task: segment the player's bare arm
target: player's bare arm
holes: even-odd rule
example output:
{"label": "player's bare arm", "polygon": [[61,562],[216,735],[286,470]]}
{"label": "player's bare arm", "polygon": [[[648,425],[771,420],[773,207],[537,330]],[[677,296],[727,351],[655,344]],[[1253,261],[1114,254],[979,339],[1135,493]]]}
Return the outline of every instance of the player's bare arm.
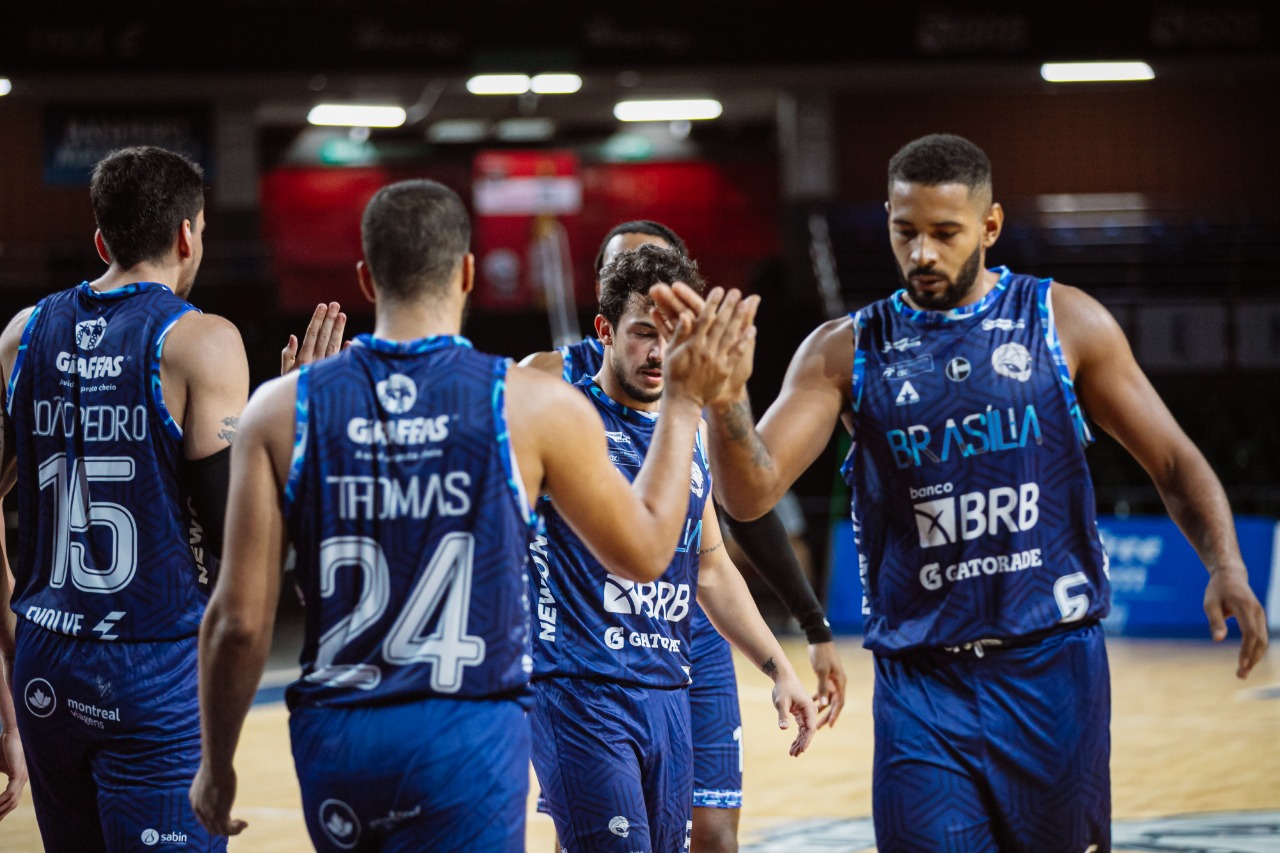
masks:
{"label": "player's bare arm", "polygon": [[1247,571],[1238,546],[1231,511],[1222,486],[1203,455],[1181,429],[1139,366],[1119,325],[1101,304],[1077,288],[1055,283],[1052,292],[1053,307],[1062,343],[1081,404],[1091,419],[1120,442],[1150,475],[1170,515],[1190,541],[1211,575],[1203,602],[1215,641],[1226,637],[1225,618],[1235,616],[1243,634],[1237,673],[1243,679],[1263,656],[1268,642],[1265,613],[1248,585]]}
{"label": "player's bare arm", "polygon": [[220,316],[190,312],[177,321],[166,340],[161,360],[161,383],[167,408],[183,431],[184,455],[189,460],[203,459],[228,447],[235,441],[240,416],[247,398],[249,381],[247,360],[239,332],[230,322]]}
{"label": "player's bare arm", "polygon": [[847,317],[825,323],[809,335],[793,357],[778,398],[769,408],[757,427],[754,423],[745,384],[730,389],[709,408],[711,462],[717,477],[716,496],[726,511],[740,520],[757,518],[772,508],[797,478],[823,451],[848,399],[854,352],[852,321]]}
{"label": "player's bare arm", "polygon": [[519,366],[532,369],[558,377],[562,374],[564,367],[564,357],[558,350],[531,353],[519,362]]}
{"label": "player's bare arm", "polygon": [[773,698],[780,728],[788,729],[787,713],[796,719],[797,735],[790,747],[790,754],[795,757],[805,751],[817,726],[817,713],[814,704],[774,636],[760,615],[743,578],[725,550],[713,502],[708,500],[703,515],[704,540],[700,549],[697,600],[718,632],[774,681]]}
{"label": "player's bare arm", "polygon": [[247,824],[230,816],[237,783],[232,762],[241,731],[269,653],[286,546],[286,536],[280,498],[292,447],[296,393],[296,373],[261,386],[244,410],[240,434],[232,454],[231,494],[227,512],[227,531],[220,579],[211,597],[200,631],[200,699],[202,738],[202,763],[191,790],[191,803],[202,823],[212,832],[231,835],[240,833]]}
{"label": "player's bare arm", "polygon": [[0,734],[0,775],[7,779],[4,789],[0,791],[0,821],[18,805],[28,777],[22,744],[18,733],[16,713],[12,696],[12,675],[15,651],[14,632],[15,616],[10,607],[12,580],[3,543],[5,528],[0,516],[0,726],[3,730]]}

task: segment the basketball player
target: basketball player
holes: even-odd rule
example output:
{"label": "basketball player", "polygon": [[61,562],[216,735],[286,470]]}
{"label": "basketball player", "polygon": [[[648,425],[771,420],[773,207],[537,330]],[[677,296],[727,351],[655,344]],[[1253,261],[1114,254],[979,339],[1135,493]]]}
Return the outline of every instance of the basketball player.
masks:
{"label": "basketball player", "polygon": [[[711,477],[700,440],[692,456],[688,486],[677,501],[686,515],[681,542],[667,571],[654,583],[636,584],[619,577],[609,561],[597,559],[581,544],[552,501],[545,506],[546,532],[533,545],[533,584],[536,589],[534,659],[533,762],[562,847],[570,851],[687,850],[693,801],[693,760],[687,687],[702,671],[690,666],[690,648],[709,639],[691,634],[696,604],[701,604],[714,625],[775,682],[774,703],[783,729],[789,712],[799,724],[791,754],[803,752],[816,725],[816,710],[754,605],[743,579],[724,551],[711,495]],[[704,287],[695,263],[672,250],[644,245],[616,256],[603,270],[596,332],[603,345],[603,365],[595,377],[582,378],[574,388],[589,398],[604,420],[610,460],[629,478],[639,470],[662,414],[664,346],[650,317],[650,287],[680,281],[699,291]]]}
{"label": "basketball player", "polygon": [[1109,683],[1100,619],[1109,611],[1109,587],[1084,449],[1092,437],[1085,416],[1117,438],[1150,473],[1169,510],[1210,571],[1204,604],[1215,640],[1226,636],[1225,617],[1236,616],[1243,634],[1237,674],[1245,678],[1268,644],[1263,612],[1248,585],[1224,491],[1204,459],[1180,429],[1138,366],[1118,325],[1100,303],[1076,288],[984,265],[985,253],[1000,236],[1004,211],[993,201],[990,162],[979,148],[960,137],[933,134],[904,146],[889,163],[888,233],[904,289],[813,332],[793,358],[782,392],[755,429],[744,387],[748,361],[710,411],[711,457],[726,510],[746,519],[766,511],[825,447],[833,425],[844,420],[855,441],[844,471],[851,485],[866,617],[865,645],[875,654],[873,803],[879,850],[1103,851],[1109,849]]}
{"label": "basketball player", "polygon": [[[729,644],[715,631],[699,606],[694,605],[691,623],[690,663],[696,675],[688,690],[693,740],[694,768],[692,849],[698,853],[734,853],[737,848],[737,834],[742,798],[742,726],[732,654]],[[843,705],[847,679],[823,611],[791,547],[787,531],[773,510],[756,520],[743,522],[722,516],[744,554],[788,608],[806,634],[811,665],[819,680],[814,699],[820,712],[818,727],[835,722]],[[667,226],[649,219],[619,223],[604,236],[595,259],[597,299],[600,291],[599,274],[619,253],[650,244],[669,249],[685,257],[688,253],[684,241]],[[521,363],[561,377],[571,383],[601,371],[604,348],[594,334],[576,343],[526,357]],[[545,810],[545,798],[539,798],[539,810]]]}
{"label": "basketball player", "polygon": [[230,449],[248,390],[248,364],[238,332],[227,320],[200,312],[187,301],[202,257],[203,187],[201,167],[170,151],[144,146],[116,151],[95,166],[90,192],[97,223],[96,246],[108,268],[103,277],[51,295],[16,316],[0,338],[0,366],[7,381],[3,492],[17,482],[19,523],[12,603],[16,618],[15,703],[41,835],[47,851],[126,850],[174,841],[194,850],[225,850],[226,838],[208,834],[191,811],[186,794],[198,765],[197,634],[220,551]]}
{"label": "basketball player", "polygon": [[190,796],[200,819],[214,831],[236,834],[246,826],[229,815],[236,791],[232,756],[268,652],[286,544],[293,543],[307,608],[302,676],[287,689],[292,742],[309,834],[318,850],[522,851],[529,762],[529,651],[528,548],[537,524],[529,497],[548,492],[593,550],[631,581],[652,582],[667,568],[683,523],[688,466],[702,407],[722,387],[736,349],[748,344],[756,302],[714,291],[700,315],[681,320],[664,371],[675,392],[675,416],[657,431],[650,460],[632,487],[608,462],[599,417],[581,394],[554,379],[475,351],[458,333],[474,270],[468,216],[457,194],[431,181],[405,181],[380,189],[363,212],[359,284],[376,306],[376,328],[338,355],[311,364],[258,388],[246,409],[233,461],[226,561],[201,632],[201,705],[205,754]]}

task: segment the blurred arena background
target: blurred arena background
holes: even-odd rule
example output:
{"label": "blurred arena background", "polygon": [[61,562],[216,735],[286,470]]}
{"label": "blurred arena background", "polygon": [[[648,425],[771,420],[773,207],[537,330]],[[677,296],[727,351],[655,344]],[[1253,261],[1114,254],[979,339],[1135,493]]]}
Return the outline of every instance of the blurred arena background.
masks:
{"label": "blurred arena background", "polygon": [[[932,131],[961,133],[989,152],[1008,224],[988,260],[1083,287],[1111,309],[1130,337],[1139,361],[1227,487],[1255,588],[1280,629],[1280,163],[1273,128],[1280,106],[1280,11],[1262,0],[1049,4],[738,2],[611,4],[584,2],[357,3],[352,0],[225,0],[215,6],[58,3],[5,11],[0,26],[0,314],[6,316],[99,270],[87,191],[89,167],[113,148],[149,142],[185,152],[204,165],[209,183],[205,256],[192,301],[235,322],[246,339],[255,385],[278,372],[278,350],[320,301],[340,300],[351,317],[350,334],[371,329],[372,314],[355,287],[360,210],[379,185],[404,177],[427,176],[454,187],[472,207],[479,280],[465,331],[478,347],[518,358],[592,328],[592,264],[601,234],[621,219],[659,219],[684,237],[711,283],[759,293],[764,297],[752,394],[760,413],[774,397],[796,346],[818,322],[886,295],[897,287],[883,214],[886,160],[906,141]],[[1194,661],[1204,654],[1203,569],[1169,520],[1145,472],[1104,435],[1090,453],[1115,589],[1112,635],[1183,640],[1170,646]],[[859,592],[847,522],[847,495],[835,472],[845,447],[837,437],[789,498],[789,521],[836,628],[849,636],[849,659],[858,661]],[[1222,678],[1223,701],[1258,702],[1247,736],[1274,768],[1280,747],[1280,707],[1273,663],[1245,691]],[[1085,60],[1145,61],[1151,79],[1065,83],[1047,80],[1043,63]],[[701,100],[705,116],[620,121],[621,101]],[[312,108],[324,105],[392,107],[386,128],[369,116],[324,126]],[[1246,808],[1280,810],[1280,786],[1274,773]],[[476,94],[478,75],[515,75],[502,94]],[[752,585],[780,632],[790,627],[763,584]],[[1116,817],[1171,814],[1149,804],[1131,808],[1118,792]],[[869,817],[856,799],[818,814]],[[1169,801],[1177,813],[1231,808]],[[1280,827],[1261,846],[1229,850],[1280,850]],[[281,625],[297,624],[297,603],[284,602]],[[852,699],[869,719],[869,687]],[[1142,653],[1121,664],[1143,673]]]}

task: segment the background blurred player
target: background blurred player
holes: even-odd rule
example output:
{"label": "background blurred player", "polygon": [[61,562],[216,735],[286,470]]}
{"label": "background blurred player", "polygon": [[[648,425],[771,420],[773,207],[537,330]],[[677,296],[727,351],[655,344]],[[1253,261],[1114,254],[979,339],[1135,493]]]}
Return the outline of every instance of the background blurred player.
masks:
{"label": "background blurred player", "polygon": [[218,832],[239,833],[246,823],[230,818],[236,783],[231,759],[268,652],[286,542],[294,546],[307,615],[302,677],[287,690],[292,741],[308,830],[317,849],[522,850],[528,779],[529,602],[525,563],[536,520],[527,496],[550,492],[596,553],[635,581],[653,580],[670,560],[684,516],[685,478],[702,405],[722,387],[730,362],[749,339],[754,303],[715,293],[697,319],[685,318],[672,346],[665,374],[676,390],[676,415],[655,436],[655,453],[633,487],[608,463],[599,418],[583,397],[559,381],[474,351],[458,334],[474,271],[468,215],[455,193],[431,181],[406,181],[380,189],[364,211],[359,285],[376,306],[375,334],[361,336],[345,351],[262,386],[246,409],[233,466],[225,570],[201,632],[201,707],[206,753],[190,797],[202,821]]}
{"label": "background blurred player", "polygon": [[189,850],[225,849],[226,839],[209,836],[192,813],[186,795],[198,763],[200,745],[196,709],[197,635],[221,545],[230,449],[248,390],[248,365],[238,331],[225,319],[201,313],[186,300],[201,262],[204,200],[201,168],[169,150],[145,147],[116,151],[95,166],[91,186],[98,252],[109,267],[101,278],[52,295],[16,316],[0,338],[0,363],[8,386],[3,492],[17,482],[19,524],[12,599],[16,625],[15,702],[41,834],[47,850],[120,850],[179,839]]}
{"label": "background blurred player", "polygon": [[[691,626],[693,639],[690,662],[697,674],[689,690],[694,750],[694,800],[692,848],[699,853],[733,853],[737,848],[737,833],[742,801],[742,724],[731,647],[715,630],[700,607],[695,605]],[[820,712],[819,725],[834,724],[842,707],[847,679],[821,606],[789,542],[789,533],[773,509],[758,519],[742,522],[720,515],[747,558],[797,620],[807,638],[810,661],[819,683],[814,698]],[[688,257],[686,244],[671,228],[651,220],[635,220],[616,224],[603,238],[595,258],[596,294],[599,299],[601,271],[620,253],[649,243]],[[599,374],[603,361],[604,346],[593,334],[579,342],[528,356],[520,363],[562,377],[570,383]]]}
{"label": "background blurred player", "polygon": [[867,613],[865,645],[876,654],[874,812],[879,850],[1107,850],[1110,837],[1108,669],[1099,620],[1108,613],[1110,592],[1084,449],[1091,439],[1085,413],[1122,443],[1151,475],[1169,510],[1210,571],[1204,602],[1215,640],[1226,636],[1225,616],[1237,616],[1243,635],[1237,675],[1245,677],[1268,644],[1263,613],[1249,586],[1223,489],[1204,459],[1180,429],[1138,366],[1117,323],[1099,303],[1078,289],[983,265],[1002,228],[1003,210],[993,201],[990,164],[984,152],[960,137],[935,134],[907,144],[889,163],[888,227],[903,290],[848,317],[819,326],[795,355],[781,394],[755,429],[745,391],[747,362],[711,415],[711,453],[720,497],[729,511],[748,519],[766,510],[826,446],[833,425],[844,420],[855,441],[847,463]]}
{"label": "background blurred player", "polygon": [[[711,495],[711,477],[700,441],[692,454],[687,490],[677,500],[686,514],[682,540],[667,571],[654,583],[635,584],[617,576],[609,562],[594,559],[559,515],[554,500],[542,509],[548,526],[533,548],[536,587],[534,765],[563,848],[572,851],[678,850],[687,847],[693,797],[693,759],[686,686],[702,677],[696,667],[690,672],[690,649],[707,638],[692,635],[694,595],[719,630],[775,681],[774,702],[783,728],[790,712],[800,727],[791,754],[803,752],[816,722],[813,705],[757,610],[744,581],[723,548]],[[653,285],[682,282],[700,291],[704,286],[694,262],[671,250],[645,245],[616,256],[602,273],[597,335],[603,344],[603,365],[595,376],[582,379],[574,386],[591,400],[604,420],[610,460],[629,478],[638,472],[662,415],[664,345],[651,318],[648,292]]]}

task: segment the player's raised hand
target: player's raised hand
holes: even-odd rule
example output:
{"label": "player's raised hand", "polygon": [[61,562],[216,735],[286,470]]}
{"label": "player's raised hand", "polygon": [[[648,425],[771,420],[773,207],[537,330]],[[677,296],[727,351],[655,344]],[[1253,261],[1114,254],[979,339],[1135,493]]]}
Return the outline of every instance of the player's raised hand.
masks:
{"label": "player's raised hand", "polygon": [[239,834],[248,826],[246,821],[231,818],[230,811],[235,797],[237,782],[234,771],[230,770],[224,778],[215,779],[207,764],[202,762],[189,791],[189,799],[196,815],[204,827],[213,834],[227,836]]}
{"label": "player's raised hand", "polygon": [[1210,624],[1212,639],[1219,642],[1227,636],[1226,619],[1233,616],[1237,619],[1242,636],[1236,677],[1244,679],[1263,656],[1268,644],[1268,628],[1264,610],[1248,584],[1247,570],[1241,565],[1237,567],[1224,566],[1211,573],[1204,597],[1204,609]]}
{"label": "player's raised hand", "polygon": [[[690,397],[703,407],[720,394],[738,362],[754,345],[755,329],[753,322],[759,302],[758,296],[743,299],[739,291],[716,288],[711,291],[698,314],[690,324],[687,309],[682,311],[668,345],[664,361],[664,372],[669,395]],[[671,291],[677,295],[685,286],[678,284]]]}
{"label": "player's raised hand", "polygon": [[677,282],[671,285],[657,283],[650,288],[649,296],[655,302],[650,314],[661,336],[669,342],[674,336],[678,320],[683,313],[691,322],[703,308],[705,301],[695,290],[682,282]]}
{"label": "player's raised hand", "polygon": [[340,304],[336,302],[317,305],[300,345],[297,337],[291,334],[288,343],[281,353],[281,375],[285,374],[296,367],[314,362],[338,352],[343,346],[343,338],[347,317],[340,309]]}
{"label": "player's raised hand", "polygon": [[796,736],[789,749],[789,754],[794,757],[803,753],[807,748],[817,727],[817,714],[813,701],[796,676],[792,673],[781,677],[776,681],[773,690],[773,703],[778,714],[778,728],[785,730],[789,728],[788,714],[795,719],[797,727]]}
{"label": "player's raised hand", "polygon": [[808,645],[811,666],[818,679],[817,691],[812,697],[817,711],[821,714],[817,722],[817,729],[827,725],[834,726],[844,704],[847,679],[834,642],[830,641]]}

